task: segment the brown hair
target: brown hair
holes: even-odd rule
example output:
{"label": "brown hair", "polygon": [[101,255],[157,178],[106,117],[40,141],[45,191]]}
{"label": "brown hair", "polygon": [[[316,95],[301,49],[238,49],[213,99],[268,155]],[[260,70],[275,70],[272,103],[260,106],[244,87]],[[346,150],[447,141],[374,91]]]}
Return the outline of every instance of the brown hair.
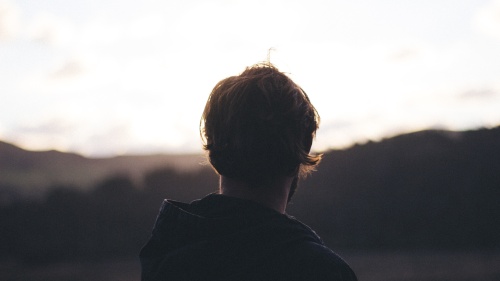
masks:
{"label": "brown hair", "polygon": [[309,153],[315,133],[319,124],[319,115],[304,91],[287,76],[269,63],[263,63],[249,67],[238,76],[232,76],[222,80],[214,88],[209,97],[200,122],[200,133],[204,141],[203,147],[208,153],[209,161],[217,172],[221,175],[255,184],[262,184],[279,176],[293,176],[298,175],[303,177],[312,171],[321,159],[321,155],[310,155]]}

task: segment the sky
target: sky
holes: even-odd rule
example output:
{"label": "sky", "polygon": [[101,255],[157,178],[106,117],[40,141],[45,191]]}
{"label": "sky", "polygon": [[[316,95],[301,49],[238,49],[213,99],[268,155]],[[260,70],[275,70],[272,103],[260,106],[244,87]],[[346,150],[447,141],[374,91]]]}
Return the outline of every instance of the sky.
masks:
{"label": "sky", "polygon": [[500,0],[353,0],[349,1],[289,0],[218,1],[190,0],[181,1],[127,0],[0,0],[0,139],[31,150],[56,150],[79,153],[91,157],[104,157],[123,154],[170,153],[197,153],[202,151],[198,129],[200,117],[207,98],[214,85],[225,77],[238,74],[248,66],[268,59],[306,91],[321,116],[321,123],[313,149],[317,151],[346,147],[371,140],[376,141],[398,134],[426,129],[466,130],[500,125]]}

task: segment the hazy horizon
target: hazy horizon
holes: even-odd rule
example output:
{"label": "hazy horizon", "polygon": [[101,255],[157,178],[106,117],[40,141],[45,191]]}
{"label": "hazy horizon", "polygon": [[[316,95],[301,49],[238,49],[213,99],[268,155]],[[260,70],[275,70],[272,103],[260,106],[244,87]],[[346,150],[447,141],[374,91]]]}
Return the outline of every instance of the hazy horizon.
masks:
{"label": "hazy horizon", "polygon": [[[182,151],[177,150],[171,151],[160,150],[156,151],[136,152],[131,152],[118,154],[108,153],[104,153],[97,155],[89,155],[76,151],[68,151],[55,148],[37,149],[32,149],[28,147],[24,147],[14,142],[10,142],[0,138],[0,142],[4,142],[15,146],[21,149],[32,152],[39,152],[56,151],[64,153],[72,153],[80,155],[87,158],[93,159],[110,158],[122,156],[143,156],[166,155],[176,156],[175,155],[183,156],[181,155],[190,156],[188,155],[197,156],[205,154],[202,148],[202,144],[200,140],[200,146],[198,150]],[[486,127],[482,126],[473,128],[467,128],[463,130],[450,130],[446,128],[441,128],[437,127],[433,128],[425,128],[421,130],[417,130],[404,132],[400,132],[390,135],[382,136],[378,139],[368,139],[362,140],[340,147],[330,147],[322,150],[316,149],[312,150],[312,153],[324,153],[335,150],[346,150],[357,145],[363,145],[369,142],[378,142],[395,137],[403,135],[416,133],[424,131],[431,131],[435,130],[440,131],[446,131],[454,133],[460,133],[469,131],[473,131],[485,129],[493,129],[500,126],[500,124],[496,126]]]}

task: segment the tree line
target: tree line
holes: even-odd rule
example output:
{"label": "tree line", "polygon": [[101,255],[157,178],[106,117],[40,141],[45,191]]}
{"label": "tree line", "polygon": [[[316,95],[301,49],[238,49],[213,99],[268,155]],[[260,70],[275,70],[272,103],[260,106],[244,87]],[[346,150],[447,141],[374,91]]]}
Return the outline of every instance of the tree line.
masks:
{"label": "tree line", "polygon": [[[317,172],[299,184],[299,189],[289,205],[288,213],[309,225],[334,249],[431,249],[460,250],[465,249],[500,250],[500,172],[500,129],[465,133],[457,137],[434,131],[401,136],[376,143],[371,142],[344,150],[329,151],[325,154]],[[147,241],[162,200],[166,198],[182,201],[191,201],[217,190],[218,179],[213,170],[208,167],[183,173],[167,167],[150,171],[144,175],[142,182],[134,182],[128,175],[115,175],[104,180],[88,191],[69,186],[53,186],[42,200],[22,201],[0,207],[0,258],[21,260],[27,262],[47,262],[59,260],[112,258],[137,256],[142,245]]]}
{"label": "tree line", "polygon": [[69,186],[53,186],[42,200],[20,201],[0,208],[0,219],[2,226],[0,230],[0,258],[21,260],[27,262],[48,262],[62,260],[78,260],[137,256],[141,247],[148,240],[156,216],[163,199],[167,197],[189,201],[215,191],[217,187],[217,178],[214,172],[207,168],[195,171],[182,173],[170,168],[161,168],[145,174],[142,184],[135,183],[126,175],[117,175],[109,177],[88,191]]}

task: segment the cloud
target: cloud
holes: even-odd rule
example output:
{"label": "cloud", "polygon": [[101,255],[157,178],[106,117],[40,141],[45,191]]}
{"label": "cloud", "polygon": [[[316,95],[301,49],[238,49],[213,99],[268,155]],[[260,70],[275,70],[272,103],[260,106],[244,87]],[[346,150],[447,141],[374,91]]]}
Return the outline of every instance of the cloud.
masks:
{"label": "cloud", "polygon": [[23,134],[42,135],[40,134],[49,135],[58,135],[67,134],[74,130],[75,126],[71,125],[68,121],[61,118],[52,118],[54,119],[46,120],[42,121],[39,123],[24,125],[20,127],[15,130]]}
{"label": "cloud", "polygon": [[58,79],[72,78],[80,75],[84,73],[86,69],[85,65],[84,64],[81,60],[75,59],[74,58],[65,62],[63,65],[50,75],[51,78]]}
{"label": "cloud", "polygon": [[80,152],[88,156],[106,156],[126,153],[130,151],[130,146],[134,145],[130,131],[130,125],[126,123],[119,123],[110,124],[99,130],[89,133],[79,140],[72,139],[72,149]]}
{"label": "cloud", "polygon": [[39,116],[39,121],[32,121],[21,124],[17,124],[6,130],[2,137],[3,138],[16,144],[30,149],[37,150],[57,149],[63,151],[68,150],[68,136],[74,135],[78,128],[75,123],[65,118],[60,117],[46,118]]}
{"label": "cloud", "polygon": [[402,61],[411,59],[415,58],[420,54],[420,50],[418,48],[406,47],[407,48],[402,48],[390,54],[389,53],[388,59],[391,61]]}
{"label": "cloud", "polygon": [[474,16],[473,21],[473,25],[482,33],[488,36],[495,38],[500,39],[500,0],[494,0],[477,10],[476,14]]}
{"label": "cloud", "polygon": [[71,23],[55,16],[44,12],[44,13],[37,14],[27,29],[28,35],[30,39],[40,43],[47,44],[53,46],[64,46],[68,45],[72,42],[75,31]]}
{"label": "cloud", "polygon": [[13,5],[6,1],[0,0],[0,41],[9,40],[14,38],[18,35],[19,27],[19,10]]}
{"label": "cloud", "polygon": [[469,100],[473,99],[478,100],[490,99],[493,98],[498,95],[498,94],[499,93],[492,89],[471,89],[473,90],[469,90],[465,91],[458,95],[459,100]]}

